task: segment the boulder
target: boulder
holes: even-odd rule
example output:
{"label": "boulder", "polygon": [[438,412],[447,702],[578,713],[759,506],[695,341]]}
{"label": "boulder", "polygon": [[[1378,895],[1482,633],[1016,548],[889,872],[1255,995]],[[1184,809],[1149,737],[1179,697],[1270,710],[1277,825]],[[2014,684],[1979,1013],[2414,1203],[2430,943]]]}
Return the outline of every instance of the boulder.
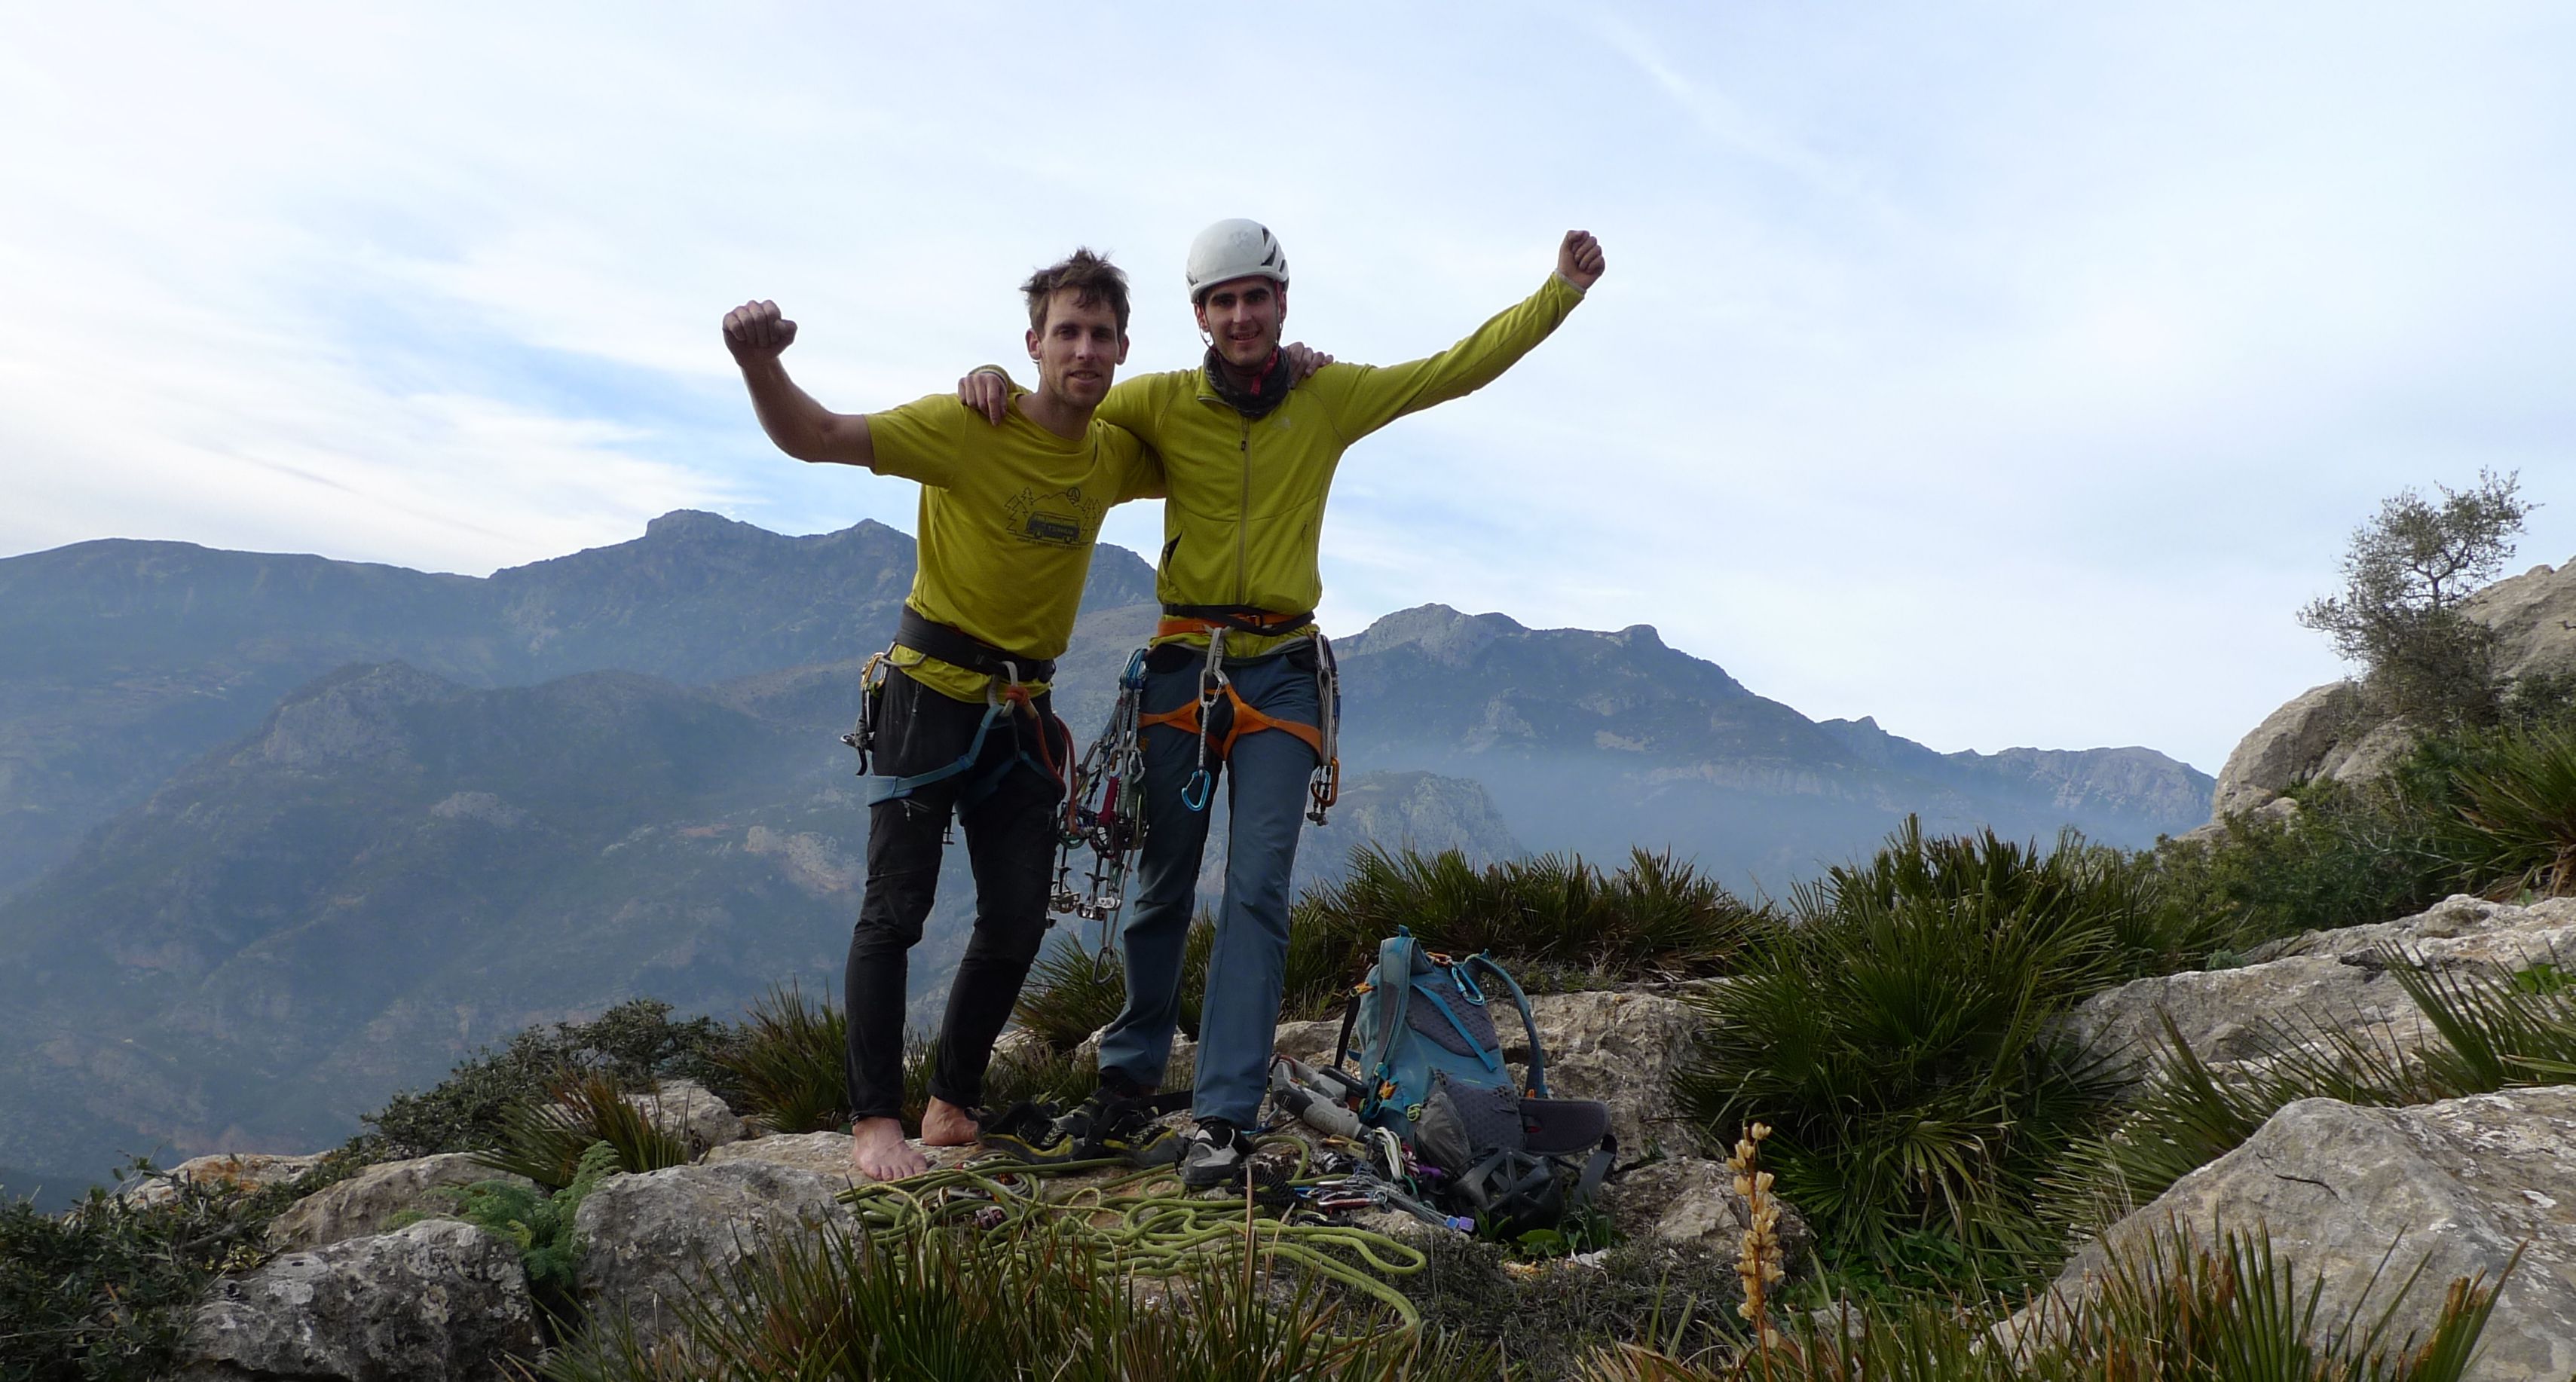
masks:
{"label": "boulder", "polygon": [[246,1191],[292,1181],[318,1167],[326,1154],[292,1155],[256,1153],[228,1153],[195,1157],[150,1177],[123,1192],[129,1202],[142,1207],[165,1203],[175,1196],[179,1185]]}
{"label": "boulder", "polygon": [[2358,785],[2384,776],[2417,742],[2420,734],[2413,722],[2401,717],[2382,721],[2332,747],[2317,762],[2313,775],[2340,783]]}
{"label": "boulder", "polygon": [[685,1299],[734,1264],[756,1256],[783,1234],[805,1234],[829,1227],[855,1233],[856,1217],[834,1197],[848,1185],[846,1177],[746,1157],[711,1165],[693,1165],[607,1179],[580,1204],[575,1225],[582,1252],[578,1268],[580,1303],[588,1310],[622,1316],[643,1341],[658,1340],[674,1325],[671,1303]]}
{"label": "boulder", "polygon": [[383,1233],[396,1216],[410,1210],[444,1218],[449,1212],[451,1200],[437,1191],[495,1179],[530,1185],[526,1178],[493,1169],[460,1152],[378,1164],[304,1198],[271,1223],[267,1232],[270,1246],[281,1251],[307,1250],[350,1239]]}
{"label": "boulder", "polygon": [[749,1132],[746,1122],[718,1097],[693,1081],[675,1080],[661,1082],[653,1091],[628,1095],[627,1101],[646,1115],[655,1128],[684,1142],[694,1158],[716,1147],[744,1138]]}
{"label": "boulder", "polygon": [[2460,607],[2465,616],[2487,625],[2496,632],[2495,665],[2499,675],[2509,678],[2576,673],[2576,558],[2557,568],[2539,564],[2522,575],[2499,581],[2470,596]]}
{"label": "boulder", "polygon": [[2576,898],[2552,898],[2523,907],[2458,894],[2414,916],[2385,923],[2306,934],[2277,948],[2281,957],[2237,968],[2145,978],[2098,994],[2079,1005],[2067,1019],[2072,1032],[2135,1071],[2150,1061],[2164,1033],[2160,1015],[2170,1017],[2188,1045],[2205,1061],[2250,1060],[2273,1052],[2277,1028],[2379,1026],[2400,1046],[2418,1046],[2432,1037],[2429,1028],[2397,982],[2380,966],[2384,947],[2393,946],[2425,965],[2447,968],[2489,966],[2515,971],[2562,954],[2576,956]]}
{"label": "boulder", "polygon": [[[1691,1056],[1698,1023],[1696,1011],[1676,998],[1639,989],[1533,995],[1530,1006],[1547,1054],[1547,1082],[1554,1097],[1607,1102],[1624,1157],[1660,1147],[1690,1148],[1693,1138],[1673,1109],[1670,1092],[1671,1075]],[[1276,1039],[1277,1051],[1311,1064],[1330,1063],[1340,1027],[1339,1017],[1280,1025]],[[1512,1062],[1527,1062],[1527,1040],[1515,1013],[1497,1009],[1496,1024]]]}
{"label": "boulder", "polygon": [[[2246,1144],[2189,1175],[2077,1255],[2052,1287],[2066,1301],[2089,1294],[2113,1251],[2137,1252],[2147,1235],[2173,1225],[2210,1244],[2222,1230],[2266,1230],[2275,1255],[2295,1267],[2299,1292],[2323,1283],[2315,1319],[2340,1322],[2359,1305],[2365,1321],[2386,1307],[2419,1260],[2423,1278],[2395,1318],[2398,1334],[2429,1328],[2449,1281],[2483,1274],[2491,1285],[2521,1250],[2467,1377],[2484,1382],[2567,1379],[2576,1369],[2576,1087],[2517,1090],[2401,1109],[2361,1108],[2322,1098],[2299,1101],[2277,1112]],[[2004,1327],[2014,1337],[2033,1325],[2027,1310]],[[2371,1278],[2394,1243],[2397,1251],[2374,1286]]]}
{"label": "boulder", "polygon": [[2338,743],[2355,736],[2364,711],[2359,683],[2347,680],[2314,687],[2279,708],[2240,741],[2217,776],[2212,802],[2215,819],[2241,813],[2262,805],[2291,784],[2316,775],[2319,763]]}
{"label": "boulder", "polygon": [[240,1382],[253,1378],[292,1378],[304,1382],[481,1382],[505,1375],[505,1359],[534,1360],[541,1344],[517,1248],[480,1229],[457,1221],[432,1221],[276,1258],[246,1275],[220,1280],[192,1320],[174,1382]]}
{"label": "boulder", "polygon": [[[1696,1157],[1671,1157],[1636,1168],[1603,1186],[1597,1201],[1626,1238],[1699,1245],[1730,1255],[1740,1252],[1743,1235],[1750,1222],[1749,1205],[1734,1189],[1732,1171],[1725,1162]],[[1796,1271],[1812,1243],[1812,1233],[1793,1207],[1781,1200],[1776,1229],[1789,1270]]]}
{"label": "boulder", "polygon": [[2256,824],[2278,822],[2286,825],[2296,820],[2301,814],[2301,808],[2295,799],[2284,796],[2273,798],[2234,817],[2219,817],[2173,838],[2179,842],[2214,845],[2227,839],[2231,822],[2238,821]]}

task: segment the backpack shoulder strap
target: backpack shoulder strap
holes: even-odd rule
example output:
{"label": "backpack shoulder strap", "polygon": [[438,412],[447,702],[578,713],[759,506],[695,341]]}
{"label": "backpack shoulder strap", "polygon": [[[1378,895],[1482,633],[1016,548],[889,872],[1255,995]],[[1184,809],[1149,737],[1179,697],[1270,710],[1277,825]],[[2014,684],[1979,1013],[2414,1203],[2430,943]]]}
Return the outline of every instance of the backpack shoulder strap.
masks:
{"label": "backpack shoulder strap", "polygon": [[1373,978],[1379,1020],[1372,1049],[1359,1054],[1363,1076],[1368,1082],[1360,1114],[1365,1118],[1373,1115],[1380,1106],[1380,1092],[1391,1073],[1389,1064],[1395,1035],[1405,1029],[1412,983],[1412,964],[1416,943],[1400,928],[1398,934],[1383,941]]}
{"label": "backpack shoulder strap", "polygon": [[1548,1099],[1543,1046],[1528,999],[1512,975],[1483,951],[1468,958],[1463,967],[1479,967],[1500,979],[1522,1018],[1529,1043],[1529,1075],[1527,1093],[1531,1097]]}

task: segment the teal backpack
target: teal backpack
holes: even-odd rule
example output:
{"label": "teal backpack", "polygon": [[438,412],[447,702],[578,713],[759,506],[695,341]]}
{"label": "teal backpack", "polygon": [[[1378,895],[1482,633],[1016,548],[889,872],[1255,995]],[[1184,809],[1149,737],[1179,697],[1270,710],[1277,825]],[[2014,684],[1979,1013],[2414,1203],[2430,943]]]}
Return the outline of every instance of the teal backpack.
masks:
{"label": "teal backpack", "polygon": [[[1426,950],[1401,928],[1382,943],[1377,963],[1347,1004],[1333,1067],[1355,1060],[1360,1122],[1394,1132],[1424,1169],[1443,1204],[1474,1216],[1485,1230],[1508,1237],[1560,1223],[1568,1207],[1586,1202],[1608,1172],[1617,1150],[1605,1103],[1549,1098],[1544,1048],[1526,996],[1507,970],[1485,953],[1458,960]],[[1512,1076],[1492,1013],[1495,1001],[1507,999],[1529,1042],[1526,1085]],[[1565,1159],[1590,1153],[1579,1172]]]}

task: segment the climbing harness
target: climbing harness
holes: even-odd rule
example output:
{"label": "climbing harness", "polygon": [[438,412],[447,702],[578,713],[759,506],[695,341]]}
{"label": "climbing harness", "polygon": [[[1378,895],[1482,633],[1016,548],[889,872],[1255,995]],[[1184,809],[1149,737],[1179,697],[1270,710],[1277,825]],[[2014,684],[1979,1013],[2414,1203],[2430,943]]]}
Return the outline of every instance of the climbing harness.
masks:
{"label": "climbing harness", "polygon": [[1266,715],[1243,699],[1227,674],[1224,650],[1228,632],[1266,634],[1301,628],[1313,622],[1312,612],[1281,615],[1236,606],[1166,606],[1156,637],[1203,634],[1209,639],[1196,698],[1172,710],[1140,716],[1139,727],[1165,725],[1197,739],[1197,763],[1183,790],[1183,804],[1194,813],[1206,810],[1215,779],[1210,763],[1228,761],[1234,746],[1245,735],[1266,730],[1282,731],[1309,745],[1318,761],[1310,781],[1307,819],[1321,826],[1338,798],[1340,775],[1338,752],[1339,687],[1337,664],[1328,641],[1319,630],[1263,655],[1283,655],[1301,641],[1314,645],[1319,724],[1314,725]]}
{"label": "climbing harness", "polygon": [[[1140,721],[1147,653],[1141,649],[1132,655],[1118,682],[1118,694],[1107,724],[1073,767],[1050,906],[1053,911],[1100,923],[1098,950],[1104,958],[1109,952],[1115,915],[1123,905],[1131,864],[1145,833],[1143,756]],[[1087,847],[1093,855],[1083,890],[1074,888],[1072,852],[1078,846]]]}
{"label": "climbing harness", "polygon": [[[1049,659],[1023,659],[921,616],[908,605],[903,608],[894,645],[870,657],[861,670],[858,721],[842,741],[858,752],[866,805],[906,799],[923,788],[973,770],[995,725],[1007,722],[1016,752],[985,769],[961,788],[953,810],[962,815],[991,795],[1010,771],[1025,764],[1070,793],[1070,731],[1055,717],[1040,710],[1027,685],[1051,679],[1056,664]],[[896,668],[890,657],[898,646],[987,676],[985,712],[963,754],[952,762],[912,775],[896,777],[875,773],[875,743],[888,676]],[[1024,712],[1034,730],[1035,752],[1021,733],[1020,717]]]}

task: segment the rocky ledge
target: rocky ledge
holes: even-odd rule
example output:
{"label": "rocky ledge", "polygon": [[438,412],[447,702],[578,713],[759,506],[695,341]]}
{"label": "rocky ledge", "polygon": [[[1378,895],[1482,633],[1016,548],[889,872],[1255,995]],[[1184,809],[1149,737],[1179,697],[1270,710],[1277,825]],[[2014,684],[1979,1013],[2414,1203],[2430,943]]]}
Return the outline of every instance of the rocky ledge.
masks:
{"label": "rocky ledge", "polygon": [[[2339,1318],[2358,1299],[2369,1309],[2421,1259],[2427,1281],[2500,1273],[2520,1249],[2473,1379],[2566,1378],[2576,1367],[2576,1088],[2532,1088],[2395,1110],[2310,1099],[2285,1107],[2242,1147],[2183,1179],[2074,1258],[2055,1290],[2069,1297],[2091,1290],[2108,1257],[2161,1227],[2206,1235],[2261,1226],[2302,1282],[2325,1282],[2320,1318]],[[437,1189],[479,1175],[462,1157],[381,1165],[310,1197],[276,1222],[272,1242],[288,1252],[228,1282],[198,1315],[183,1376],[191,1380],[489,1377],[534,1346],[526,1285],[511,1247],[459,1222],[432,1220],[386,1231],[403,1210],[439,1213]],[[2514,970],[2576,952],[2576,898],[2518,906],[2458,896],[2410,918],[2280,942],[2241,967],[2145,980],[2095,996],[2070,1017],[2075,1032],[2129,1058],[2138,1075],[2167,1022],[2219,1069],[2266,1058],[2299,1033],[2369,1024],[2397,1044],[2430,1039],[2388,964]],[[701,1089],[672,1087],[638,1105],[700,1149],[692,1165],[604,1181],[577,1215],[579,1301],[654,1336],[710,1271],[765,1252],[785,1235],[852,1223],[837,1194],[849,1185],[849,1138],[839,1133],[759,1135]],[[1670,1077],[1690,1056],[1697,1014],[1676,992],[1627,989],[1535,998],[1554,1093],[1609,1102],[1624,1155],[1659,1154],[1605,1189],[1603,1206],[1630,1239],[1734,1248],[1748,1218],[1723,1164],[1694,1143],[1670,1104]],[[1279,1048],[1306,1060],[1325,1057],[1338,1023],[1285,1024]],[[277,1175],[284,1164],[207,1161],[206,1174],[246,1180]],[[2428,1319],[2439,1292],[2415,1298],[2400,1328]],[[1782,1227],[1794,1250],[1806,1236],[1793,1214]],[[962,1149],[930,1149],[939,1165],[963,1160]],[[2006,1338],[2033,1325],[2028,1316],[2002,1327]]]}

